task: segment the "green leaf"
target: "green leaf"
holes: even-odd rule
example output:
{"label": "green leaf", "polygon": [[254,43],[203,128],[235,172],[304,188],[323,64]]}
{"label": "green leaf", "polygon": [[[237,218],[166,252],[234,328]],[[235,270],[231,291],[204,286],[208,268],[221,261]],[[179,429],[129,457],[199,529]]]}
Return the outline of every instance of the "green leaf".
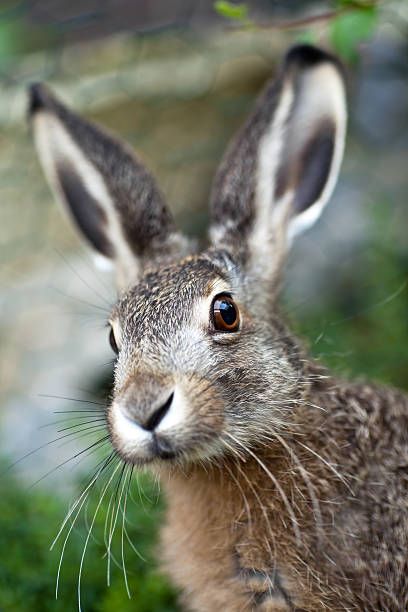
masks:
{"label": "green leaf", "polygon": [[363,9],[368,8],[373,8],[377,1],[378,0],[337,0],[337,3],[336,3],[338,7],[353,7],[358,9],[363,8]]}
{"label": "green leaf", "polygon": [[217,0],[214,4],[214,8],[217,13],[222,16],[229,19],[239,21],[245,21],[248,16],[248,8],[246,4],[235,4],[226,0]]}
{"label": "green leaf", "polygon": [[377,21],[377,11],[375,7],[362,8],[342,13],[332,22],[330,36],[332,44],[336,51],[344,60],[352,62],[356,60],[358,56],[358,48],[360,43],[371,37],[375,29]]}
{"label": "green leaf", "polygon": [[15,55],[19,52],[21,47],[22,29],[19,23],[12,21],[0,21],[0,55],[2,59]]}

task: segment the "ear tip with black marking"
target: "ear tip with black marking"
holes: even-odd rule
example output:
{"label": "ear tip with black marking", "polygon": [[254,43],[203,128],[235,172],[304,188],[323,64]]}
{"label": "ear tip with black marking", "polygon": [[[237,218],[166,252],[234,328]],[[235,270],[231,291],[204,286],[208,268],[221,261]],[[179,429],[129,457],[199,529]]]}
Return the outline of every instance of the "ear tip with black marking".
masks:
{"label": "ear tip with black marking", "polygon": [[45,109],[50,107],[51,103],[51,97],[47,87],[42,82],[36,82],[38,83],[33,83],[29,86],[28,91],[29,97],[28,114],[30,118],[34,116],[37,112]]}
{"label": "ear tip with black marking", "polygon": [[289,66],[294,64],[303,69],[312,68],[322,63],[328,62],[334,64],[343,73],[343,69],[340,60],[334,55],[320,48],[313,45],[304,43],[293,46],[288,52],[285,59],[285,64]]}

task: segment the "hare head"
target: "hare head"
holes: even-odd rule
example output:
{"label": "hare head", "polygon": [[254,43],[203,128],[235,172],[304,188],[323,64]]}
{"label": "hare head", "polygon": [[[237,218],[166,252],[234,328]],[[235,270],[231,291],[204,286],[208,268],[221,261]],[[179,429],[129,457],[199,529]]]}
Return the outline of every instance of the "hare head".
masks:
{"label": "hare head", "polygon": [[113,445],[125,461],[140,465],[165,461],[178,463],[215,460],[245,446],[262,443],[270,431],[289,426],[294,403],[307,392],[303,361],[296,343],[287,332],[277,312],[276,297],[285,254],[296,236],[316,221],[334,189],[343,153],[346,122],[344,82],[341,68],[335,58],[311,46],[302,45],[290,49],[275,81],[267,85],[254,110],[225,155],[215,179],[212,192],[209,245],[199,252],[191,241],[178,232],[163,197],[153,179],[134,154],[114,137],[68,110],[42,85],[32,86],[30,112],[38,152],[47,179],[85,240],[116,268],[118,300],[110,315],[110,343],[117,354],[113,399],[107,411],[107,421]]}

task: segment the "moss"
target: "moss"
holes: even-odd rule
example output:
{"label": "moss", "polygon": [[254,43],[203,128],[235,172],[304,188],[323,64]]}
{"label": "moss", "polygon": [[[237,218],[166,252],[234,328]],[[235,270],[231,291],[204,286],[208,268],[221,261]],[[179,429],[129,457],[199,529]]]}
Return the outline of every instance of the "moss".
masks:
{"label": "moss", "polygon": [[[78,609],[77,586],[80,560],[89,524],[97,506],[98,494],[94,495],[87,509],[86,516],[82,515],[71,535],[65,552],[60,581],[59,598],[55,601],[55,583],[63,537],[54,551],[49,552],[49,546],[66,512],[66,505],[61,499],[46,492],[27,491],[12,474],[6,473],[1,480],[0,509],[0,549],[2,553],[2,562],[0,566],[0,609],[9,612],[55,612]],[[166,581],[156,570],[150,555],[155,546],[156,526],[161,514],[161,505],[153,485],[147,477],[141,476],[134,479],[132,489],[134,501],[127,505],[128,533],[140,552],[140,557],[126,543],[125,550],[128,583],[133,598],[129,600],[125,588],[122,568],[112,563],[111,586],[106,585],[106,549],[103,540],[103,532],[109,504],[102,504],[96,520],[85,558],[82,580],[82,609],[87,612],[109,612],[113,610],[147,612],[169,612],[177,609],[175,594]],[[120,566],[121,560],[121,517],[112,542],[112,552]]]}

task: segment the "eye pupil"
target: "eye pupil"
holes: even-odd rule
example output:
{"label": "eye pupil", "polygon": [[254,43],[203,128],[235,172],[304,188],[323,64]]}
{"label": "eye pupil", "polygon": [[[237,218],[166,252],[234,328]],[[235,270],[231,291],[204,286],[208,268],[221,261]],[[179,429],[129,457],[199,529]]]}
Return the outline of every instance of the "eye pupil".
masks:
{"label": "eye pupil", "polygon": [[229,326],[233,325],[237,317],[235,306],[229,301],[222,300],[219,305],[220,314],[225,323]]}
{"label": "eye pupil", "polygon": [[215,296],[212,307],[212,319],[213,325],[216,331],[227,332],[234,332],[238,330],[240,321],[239,311],[232,298],[228,295],[224,295]]}

